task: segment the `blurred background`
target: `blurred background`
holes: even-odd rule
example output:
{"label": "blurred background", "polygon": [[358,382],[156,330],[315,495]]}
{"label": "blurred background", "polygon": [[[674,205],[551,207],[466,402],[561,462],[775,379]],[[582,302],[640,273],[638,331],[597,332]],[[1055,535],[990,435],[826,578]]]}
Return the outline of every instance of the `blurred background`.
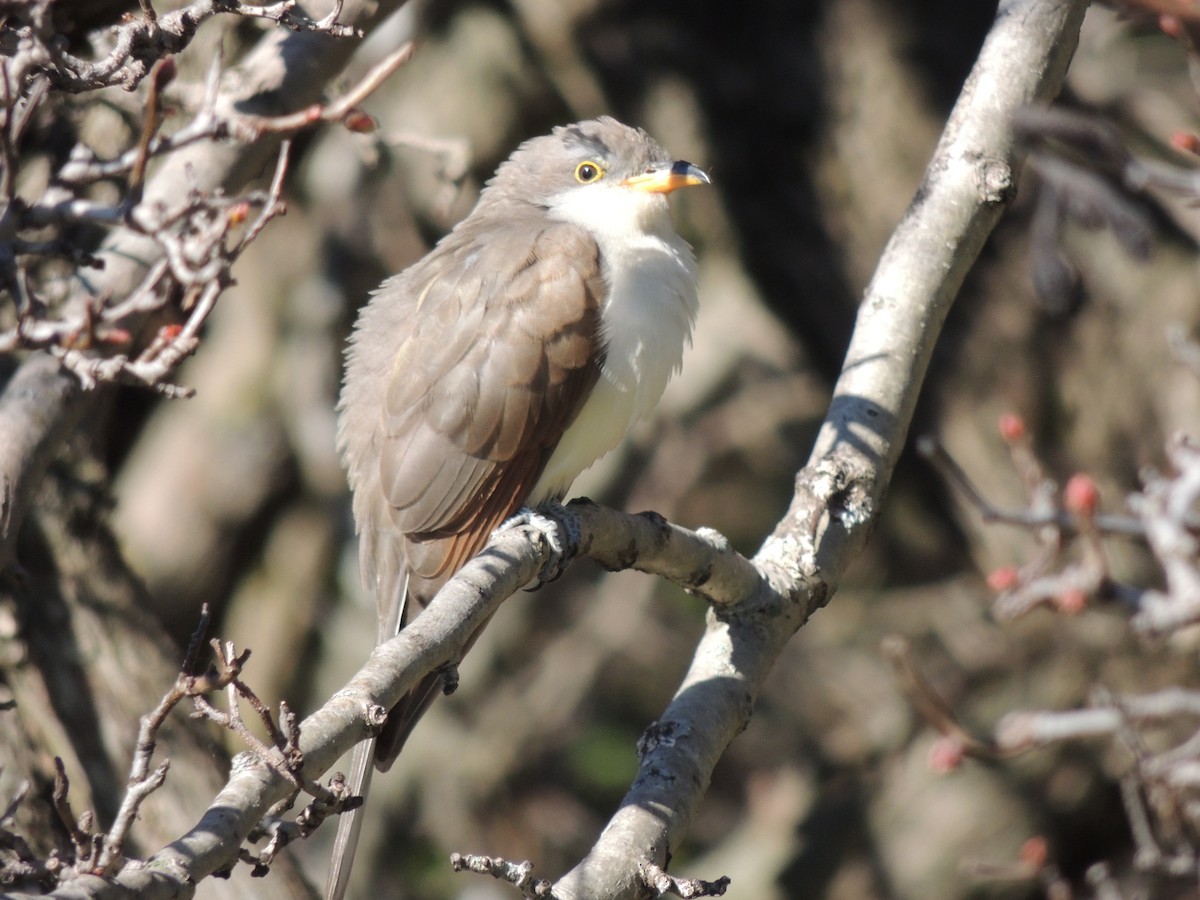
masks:
{"label": "blurred background", "polygon": [[[343,344],[358,308],[381,280],[416,259],[471,208],[481,184],[523,138],[603,112],[644,127],[674,154],[708,168],[715,187],[674,195],[675,220],[700,257],[702,308],[693,346],[657,417],[576,484],[575,493],[633,512],[650,508],[687,527],[713,526],[751,555],[782,514],[825,408],[861,295],[886,239],[903,214],[996,9],[994,4],[928,0],[449,2],[413,2],[362,46],[347,80],[415,33],[416,57],[364,106],[381,126],[373,135],[329,128],[299,139],[284,218],[273,223],[243,259],[197,354],[177,376],[198,395],[176,403],[123,387],[95,433],[120,552],[144,582],[152,614],[182,647],[205,601],[217,612],[214,633],[254,651],[245,677],[264,699],[311,711],[359,668],[373,644],[375,602],[361,591],[348,497],[332,441]],[[925,674],[970,728],[986,733],[1010,709],[1079,707],[1095,684],[1134,691],[1196,681],[1194,634],[1152,647],[1133,638],[1123,609],[1101,605],[1070,618],[1042,610],[1013,623],[993,620],[985,573],[1033,555],[1028,533],[982,523],[923,463],[906,454],[870,546],[832,602],[798,634],[776,668],[747,731],[730,746],[672,872],[732,879],[731,898],[938,898],[1039,896],[1037,885],[977,877],[975,863],[1014,861],[1026,839],[1042,835],[1069,882],[1102,859],[1127,872],[1132,847],[1117,781],[1130,760],[1104,741],[1035,752],[1009,762],[935,774],[927,762],[936,734],[907,704],[879,647],[887,634],[908,637]],[[409,898],[514,896],[486,879],[449,872],[452,850],[528,859],[549,879],[571,867],[593,842],[635,773],[635,740],[669,700],[703,625],[703,603],[638,573],[605,575],[584,561],[553,586],[509,600],[462,666],[459,692],[435,703],[392,772],[375,780],[352,895]],[[1158,197],[1154,259],[1139,266],[1105,233],[1073,228],[1066,237],[1082,289],[1068,309],[1035,297],[1028,266],[1033,182],[1029,179],[969,278],[940,342],[913,433],[938,435],[988,496],[1008,507],[1026,502],[995,425],[1002,412],[1022,414],[1052,475],[1088,471],[1100,483],[1105,509],[1120,510],[1141,466],[1162,463],[1166,436],[1196,426],[1200,383],[1167,353],[1166,326],[1197,323],[1196,209]],[[1141,151],[1166,157],[1170,133],[1198,125],[1185,50],[1155,29],[1100,6],[1091,9],[1063,101],[1114,120]],[[1112,545],[1115,574],[1140,585],[1160,577],[1137,546]],[[290,850],[313,883],[322,884],[333,828]],[[204,26],[232,59],[263,29],[219,20]],[[299,877],[254,881],[249,896],[304,896]]]}

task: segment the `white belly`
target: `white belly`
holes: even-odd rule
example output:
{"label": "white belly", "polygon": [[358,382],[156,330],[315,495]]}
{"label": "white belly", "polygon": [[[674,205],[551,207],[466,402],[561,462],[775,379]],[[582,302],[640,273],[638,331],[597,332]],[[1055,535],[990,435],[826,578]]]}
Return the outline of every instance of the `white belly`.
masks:
{"label": "white belly", "polygon": [[563,497],[576,477],[619,443],[637,417],[634,410],[634,397],[630,392],[621,390],[612,382],[602,377],[581,412],[562,437],[529,499],[529,503],[534,506],[548,499]]}
{"label": "white belly", "polygon": [[576,476],[616,446],[636,421],[649,413],[658,402],[671,376],[677,371],[690,336],[697,306],[695,266],[689,246],[666,225],[665,232],[638,235],[633,242],[624,234],[617,254],[600,241],[609,291],[602,315],[602,333],[606,346],[606,362],[594,390],[558,444],[529,499],[530,504],[564,496]]}

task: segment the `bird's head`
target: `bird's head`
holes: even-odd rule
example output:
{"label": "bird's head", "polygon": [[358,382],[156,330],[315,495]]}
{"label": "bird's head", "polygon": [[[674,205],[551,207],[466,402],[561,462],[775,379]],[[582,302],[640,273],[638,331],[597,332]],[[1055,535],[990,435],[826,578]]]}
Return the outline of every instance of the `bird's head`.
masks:
{"label": "bird's head", "polygon": [[674,159],[643,130],[629,127],[608,116],[556,128],[551,134],[526,141],[502,164],[486,190],[484,200],[505,202],[516,198],[543,208],[551,216],[574,222],[596,232],[643,226],[666,214],[666,195],[681,187],[710,183],[710,178],[702,169],[686,161]]}

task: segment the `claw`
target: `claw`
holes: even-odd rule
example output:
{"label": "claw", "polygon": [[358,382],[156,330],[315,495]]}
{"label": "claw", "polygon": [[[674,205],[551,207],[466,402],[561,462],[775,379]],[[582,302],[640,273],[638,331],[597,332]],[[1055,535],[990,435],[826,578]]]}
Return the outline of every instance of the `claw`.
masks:
{"label": "claw", "polygon": [[497,530],[501,531],[524,525],[532,526],[544,537],[550,550],[550,557],[538,575],[538,584],[529,590],[535,590],[560,578],[578,551],[581,533],[578,517],[558,501],[547,501],[535,509],[523,508],[500,525]]}

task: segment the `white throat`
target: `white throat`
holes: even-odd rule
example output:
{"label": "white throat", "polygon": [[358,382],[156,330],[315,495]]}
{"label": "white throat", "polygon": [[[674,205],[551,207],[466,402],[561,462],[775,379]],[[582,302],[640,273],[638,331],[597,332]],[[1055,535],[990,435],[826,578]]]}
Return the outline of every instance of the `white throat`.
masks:
{"label": "white throat", "polygon": [[528,501],[532,504],[564,495],[577,475],[617,445],[633,423],[649,413],[658,402],[671,376],[679,369],[698,307],[696,268],[690,246],[672,229],[666,197],[609,184],[599,184],[566,192],[551,208],[551,215],[579,224],[594,236],[598,244],[607,294],[602,311],[602,334],[607,354],[600,378],[577,417],[561,439]]}

